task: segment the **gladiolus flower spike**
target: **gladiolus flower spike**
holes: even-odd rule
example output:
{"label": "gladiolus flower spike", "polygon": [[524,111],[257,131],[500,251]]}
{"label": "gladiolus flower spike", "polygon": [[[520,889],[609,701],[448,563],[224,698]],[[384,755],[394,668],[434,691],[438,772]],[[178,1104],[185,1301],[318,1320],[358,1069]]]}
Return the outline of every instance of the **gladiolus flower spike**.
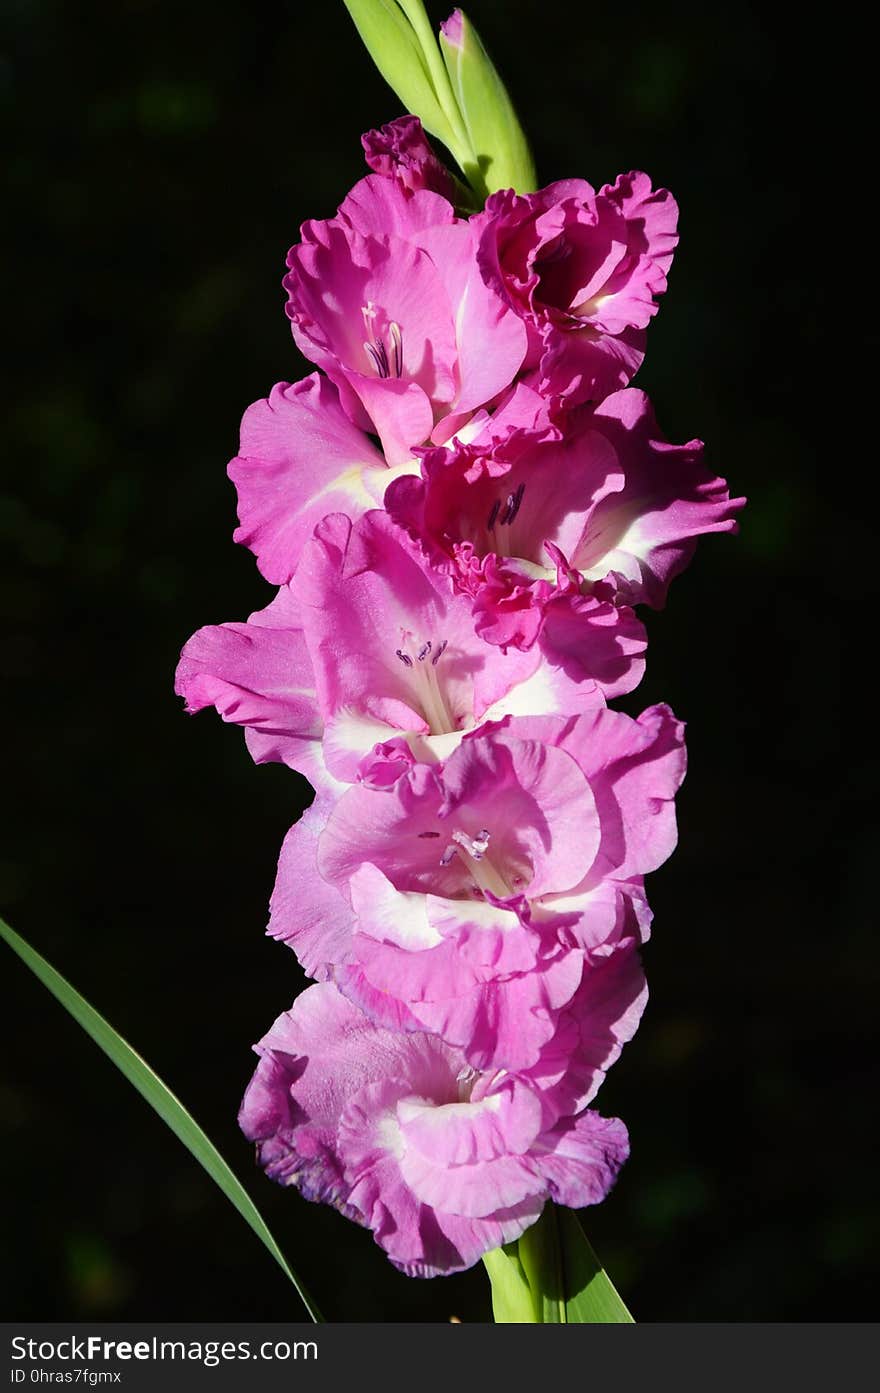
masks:
{"label": "gladiolus flower spike", "polygon": [[[529,148],[502,82],[468,18],[456,9],[435,38],[420,0],[345,0],[366,46],[408,113],[363,136],[367,169],[330,218],[306,222],[287,256],[286,310],[294,340],[316,370],[248,407],[229,474],[238,492],[237,541],[248,547],[275,594],[246,620],[203,627],[183,647],[175,683],[189,713],[210,707],[241,728],[255,762],[278,761],[307,776],[316,798],[283,840],[267,930],[315,981],[254,1046],[259,1058],[239,1121],[267,1176],[367,1227],[395,1266],[417,1278],[457,1272],[485,1257],[499,1321],[632,1319],[565,1210],[602,1202],[629,1154],[625,1124],[595,1110],[598,1089],[636,1030],[648,995],[639,952],[652,927],[645,880],[676,846],[675,796],[685,773],[684,726],[664,704],[631,718],[608,704],[639,685],[647,659],[642,607],[661,608],[704,534],[735,531],[742,503],[704,461],[701,442],[667,442],[646,395],[629,383],[642,362],[677,244],[677,203],[643,173],[628,172],[597,190],[578,177],[537,189]],[[445,145],[470,186],[467,192],[428,143],[426,131]],[[575,1286],[557,1290],[561,1268]]]}

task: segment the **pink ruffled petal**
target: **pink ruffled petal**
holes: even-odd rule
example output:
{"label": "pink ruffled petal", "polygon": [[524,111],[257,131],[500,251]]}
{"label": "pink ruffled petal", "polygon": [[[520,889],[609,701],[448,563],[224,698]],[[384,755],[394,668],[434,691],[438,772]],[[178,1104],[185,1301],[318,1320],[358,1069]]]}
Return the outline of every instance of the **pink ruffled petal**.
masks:
{"label": "pink ruffled petal", "polygon": [[321,981],[332,976],[334,965],[345,963],[349,955],[354,922],[354,917],[349,903],[336,887],[322,879],[317,866],[317,845],[323,822],[322,809],[313,807],[307,810],[286,835],[280,854],[275,884],[270,904],[269,935],[286,943],[294,950],[306,974]]}
{"label": "pink ruffled petal", "polygon": [[451,202],[454,197],[454,180],[430,148],[419,120],[413,116],[404,116],[366,133],[361,138],[367,164],[376,173],[397,182],[404,190],[414,193],[422,189],[432,190]]}
{"label": "pink ruffled petal", "polygon": [[541,1138],[541,1144],[547,1150],[537,1158],[541,1175],[549,1188],[550,1195],[556,1203],[576,1209],[601,1202],[608,1194],[629,1154],[628,1133],[623,1123],[617,1119],[606,1119],[590,1110],[573,1119],[566,1119]]}
{"label": "pink ruffled petal", "polygon": [[175,692],[184,698],[189,714],[213,705],[223,720],[246,727],[256,737],[250,748],[257,762],[279,760],[308,774],[317,753],[312,749],[322,737],[322,722],[318,708],[311,663],[300,627],[282,627],[277,612],[264,611],[251,616],[247,623],[208,626],[196,632],[183,648],[175,677]]}
{"label": "pink ruffled petal", "polygon": [[386,461],[363,432],[354,426],[340,406],[336,389],[317,373],[298,383],[276,385],[268,398],[249,407],[242,421],[240,454],[230,463],[228,473],[238,491],[239,525],[233,538],[253,550],[262,574],[270,581],[283,585],[295,573],[304,544],[323,515],[338,508],[356,516],[380,502],[389,477]]}

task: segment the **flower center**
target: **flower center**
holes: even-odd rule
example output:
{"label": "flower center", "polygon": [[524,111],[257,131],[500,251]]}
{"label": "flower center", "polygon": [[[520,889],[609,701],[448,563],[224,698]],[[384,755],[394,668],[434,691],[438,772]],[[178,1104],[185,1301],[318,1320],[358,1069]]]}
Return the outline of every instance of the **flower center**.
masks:
{"label": "flower center", "polygon": [[455,1079],[458,1095],[457,1102],[469,1102],[474,1086],[481,1076],[480,1072],[469,1065],[465,1065],[460,1071]]}
{"label": "flower center", "polygon": [[509,899],[514,895],[505,877],[486,855],[491,837],[490,831],[483,827],[473,838],[458,828],[451,833],[452,839],[440,858],[441,866],[449,866],[457,854],[463,860],[477,890],[483,893],[487,892],[499,899]]}
{"label": "flower center", "polygon": [[522,503],[526,485],[523,480],[515,490],[509,490],[505,496],[495,498],[486,520],[486,530],[490,535],[490,547],[497,555],[516,556],[521,555],[524,549],[525,537],[520,535],[523,529],[515,526]]}
{"label": "flower center", "polygon": [[459,729],[459,724],[452,712],[438,676],[438,666],[448,646],[448,641],[444,639],[438,643],[431,640],[423,641],[419,647],[407,642],[406,635],[403,646],[395,650],[395,655],[407,670],[411,686],[416,698],[416,704],[423,714],[432,735],[452,734]]}
{"label": "flower center", "polygon": [[387,330],[387,340],[377,332],[376,321],[380,312],[371,300],[361,309],[366,337],[363,346],[380,379],[387,379],[391,377],[400,378],[403,370],[403,343],[401,326],[395,322],[389,322]]}

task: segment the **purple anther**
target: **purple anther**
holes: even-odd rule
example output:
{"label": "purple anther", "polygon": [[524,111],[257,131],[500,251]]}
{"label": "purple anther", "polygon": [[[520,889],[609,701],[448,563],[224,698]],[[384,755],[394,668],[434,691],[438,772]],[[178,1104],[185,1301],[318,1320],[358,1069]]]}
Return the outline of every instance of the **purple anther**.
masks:
{"label": "purple anther", "polygon": [[429,830],[421,833],[417,834],[419,839],[434,839],[439,838],[441,834],[436,831]]}
{"label": "purple anther", "polygon": [[432,658],[432,666],[436,666],[448,645],[448,640],[444,639],[439,646],[437,651]]}
{"label": "purple anther", "polygon": [[515,493],[509,493],[506,499],[504,507],[499,520],[502,525],[509,523],[514,505]]}
{"label": "purple anther", "polygon": [[493,504],[487,521],[487,530],[491,531],[494,527],[501,505],[500,499],[496,499]]}
{"label": "purple anther", "polygon": [[399,379],[402,375],[403,365],[402,332],[400,325],[392,321],[389,325],[389,335],[391,339],[393,350],[393,358],[394,376]]}
{"label": "purple anther", "polygon": [[403,664],[408,668],[413,668],[413,662],[411,657],[400,649],[396,649],[396,655]]}
{"label": "purple anther", "polygon": [[387,379],[390,375],[387,354],[384,343],[380,340],[376,343],[365,342],[364,347],[374,364],[378,376],[383,379]]}
{"label": "purple anther", "polygon": [[525,482],[521,482],[513,496],[513,502],[507,517],[507,525],[512,524],[516,517],[520,508],[525,489]]}
{"label": "purple anther", "polygon": [[423,645],[417,656],[419,662],[423,662],[424,660],[432,650],[432,644],[430,640]]}
{"label": "purple anther", "polygon": [[441,856],[439,864],[442,866],[447,866],[451,863],[457,852],[457,848],[454,844],[450,844]]}

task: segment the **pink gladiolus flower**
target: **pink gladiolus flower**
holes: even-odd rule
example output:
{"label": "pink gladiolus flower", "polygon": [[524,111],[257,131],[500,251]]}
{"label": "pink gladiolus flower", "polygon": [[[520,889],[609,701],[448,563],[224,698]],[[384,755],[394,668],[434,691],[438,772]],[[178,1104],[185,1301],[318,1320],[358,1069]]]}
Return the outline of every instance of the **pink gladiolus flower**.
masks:
{"label": "pink gladiolus flower", "polygon": [[338,780],[375,779],[377,759],[373,748],[404,736],[409,753],[391,756],[434,762],[446,758],[469,729],[507,715],[574,712],[605,704],[596,682],[574,683],[561,668],[542,661],[539,651],[502,653],[475,634],[470,600],[454,592],[447,577],[428,566],[415,544],[380,511],[373,511],[354,524],[342,514],[326,518],[307,547],[291,589],[297,602],[315,676],[318,703],[324,722],[324,754],[328,768]]}
{"label": "pink gladiolus flower", "polygon": [[[415,544],[378,509],[354,523],[342,513],[325,517],[306,546],[294,582],[281,588],[273,602],[246,622],[200,628],[183,648],[174,686],[191,714],[213,704],[223,719],[245,727],[248,747],[256,762],[281,761],[305,774],[320,791],[343,792],[337,781],[385,781],[401,758],[434,762],[448,756],[467,730],[510,714],[570,713],[605,704],[601,689],[589,679],[578,683],[543,659],[538,650],[501,652],[475,634],[469,599],[454,592],[447,577],[428,566]],[[406,741],[407,754],[383,746],[401,737]]]}
{"label": "pink gladiolus flower", "polygon": [[279,1183],[296,1186],[307,1199],[328,1203],[371,1230],[394,1264],[410,1276],[431,1277],[466,1269],[492,1248],[514,1240],[538,1218],[547,1199],[578,1208],[603,1200],[629,1152],[624,1124],[586,1110],[566,1112],[559,1104],[564,1094],[527,1075],[478,1074],[458,1052],[431,1035],[396,1033],[376,1026],[329,983],[306,990],[255,1047],[261,1059],[243,1100],[239,1121],[247,1137],[257,1143],[260,1165]]}
{"label": "pink gladiolus flower", "polygon": [[641,664],[625,665],[613,685],[602,677],[596,646],[609,632],[620,639],[622,653],[639,656],[641,631],[628,606],[642,602],[661,608],[671,579],[688,565],[700,534],[736,529],[735,514],[745,501],[730,499],[725,481],[712,475],[702,463],[700,441],[674,447],[661,437],[647,396],[633,388],[612,395],[597,407],[581,407],[569,415],[562,440],[546,439],[520,451],[506,470],[479,439],[468,445],[424,454],[421,478],[405,477],[389,485],[385,503],[392,517],[422,540],[435,564],[449,570],[457,587],[471,596],[478,630],[489,642],[528,648],[540,637],[545,652],[557,660],[568,653],[570,662],[602,682],[608,695],[632,689],[641,675]]}
{"label": "pink gladiolus flower", "polygon": [[606,708],[571,717],[511,717],[466,736],[443,765],[416,764],[407,750],[387,751],[389,774],[386,787],[353,786],[333,806],[323,830],[307,816],[289,832],[280,856],[269,933],[291,944],[309,976],[334,979],[369,1015],[395,1028],[428,1029],[463,1049],[473,1067],[521,1069],[534,1065],[582,983],[585,964],[626,939],[646,936],[650,921],[641,878],[670,855],[675,839],[674,795],[684,773],[683,729],[666,707],[654,707],[635,720]]}
{"label": "pink gladiolus flower", "polygon": [[[635,689],[645,668],[646,633],[634,606],[664,607],[670,583],[690,562],[700,535],[735,530],[742,504],[704,464],[699,440],[676,446],[662,437],[646,394],[631,388],[677,245],[677,203],[635,171],[598,190],[574,178],[522,196],[502,187],[469,219],[470,195],[434,154],[417,117],[407,115],[361,137],[369,173],[354,186],[331,218],[306,221],[287,257],[286,310],[295,343],[318,370],[296,384],[280,383],[244,413],[239,452],[227,467],[239,495],[236,540],[249,547],[276,597],[244,622],[201,627],[183,648],[174,683],[190,714],[209,707],[241,728],[255,762],[280,761],[309,778],[317,796],[282,844],[267,932],[293,950],[307,975],[317,980],[255,1047],[259,1060],[238,1118],[268,1175],[364,1225],[403,1273],[427,1277],[459,1271],[526,1232],[548,1201],[577,1208],[603,1200],[629,1152],[625,1126],[590,1109],[606,1073],[636,1030],[648,995],[639,953],[652,928],[644,880],[676,846],[675,796],[686,771],[684,728],[667,705],[651,705],[636,719],[608,708],[607,700]],[[506,93],[459,9],[441,27],[440,49],[461,122],[441,95],[434,116],[476,187],[535,186],[531,158]]]}
{"label": "pink gladiolus flower", "polygon": [[367,164],[375,173],[394,180],[405,192],[413,193],[425,188],[439,194],[452,203],[455,197],[455,187],[453,177],[431,149],[418,118],[408,115],[396,119],[378,129],[367,132],[361,138]]}
{"label": "pink gladiolus flower", "polygon": [[341,205],[335,218],[304,223],[301,242],[290,250],[285,285],[294,338],[302,352],[326,372],[339,389],[343,406],[357,425],[378,435],[390,466],[408,462],[414,448],[427,442],[443,443],[480,408],[492,403],[514,380],[526,354],[526,326],[483,281],[476,263],[475,227],[455,217],[451,203],[431,190],[406,191],[394,180],[371,174],[357,184]]}
{"label": "pink gladiolus flower", "polygon": [[596,193],[585,180],[564,180],[522,197],[507,189],[494,194],[474,221],[480,230],[478,259],[486,281],[525,322],[529,330],[528,364],[541,391],[575,401],[597,400],[629,382],[644,358],[645,329],[657,308],[656,298],[666,290],[667,275],[677,241],[677,205],[667,190],[653,190],[646,174],[628,173]]}

